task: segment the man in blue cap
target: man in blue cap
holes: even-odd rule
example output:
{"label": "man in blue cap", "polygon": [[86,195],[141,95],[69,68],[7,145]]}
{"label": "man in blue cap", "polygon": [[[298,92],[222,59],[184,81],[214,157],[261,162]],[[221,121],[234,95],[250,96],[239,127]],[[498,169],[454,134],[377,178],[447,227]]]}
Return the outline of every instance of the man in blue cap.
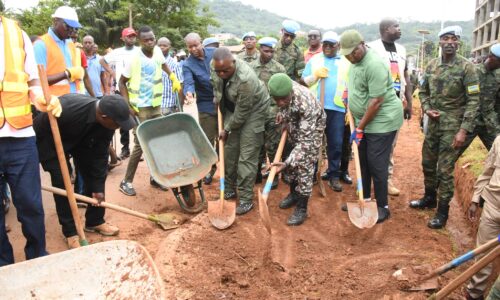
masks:
{"label": "man in blue cap", "polygon": [[[263,37],[258,41],[259,47],[259,58],[250,63],[250,65],[256,73],[259,79],[265,83],[266,87],[271,76],[278,73],[285,73],[285,68],[280,63],[273,59],[277,40],[271,37]],[[270,101],[269,111],[265,123],[265,133],[264,146],[260,154],[260,161],[258,167],[257,180],[255,181],[259,184],[262,179],[262,174],[260,171],[260,167],[265,161],[266,152],[270,160],[273,161],[276,153],[280,138],[278,127],[275,120],[278,109],[274,101]],[[272,184],[272,190],[278,187],[278,176],[276,176]]]}
{"label": "man in blue cap", "polygon": [[329,186],[336,192],[342,192],[342,187],[340,180],[341,175],[340,168],[340,164],[342,153],[343,136],[345,119],[345,107],[343,101],[343,94],[346,88],[348,71],[349,71],[350,63],[346,58],[338,54],[339,46],[339,36],[334,31],[329,31],[323,34],[322,43],[322,52],[312,57],[308,62],[302,75],[301,82],[308,86],[319,102],[321,98],[320,87],[320,81],[325,81],[324,100],[323,107],[326,113],[326,127],[328,166],[326,176],[329,182]]}
{"label": "man in blue cap", "polygon": [[449,205],[454,193],[454,166],[465,144],[467,134],[473,132],[478,111],[480,91],[479,80],[475,66],[466,59],[457,53],[462,29],[458,26],[449,26],[438,32],[439,44],[442,50],[441,56],[432,60],[428,64],[424,74],[419,95],[423,111],[429,118],[428,128],[422,148],[422,163],[424,178],[425,194],[421,199],[410,201],[410,208],[422,209],[438,207],[435,215],[427,224],[430,229],[439,229],[445,227],[448,217]]}
{"label": "man in blue cap", "polygon": [[204,48],[219,48],[220,42],[219,44],[219,40],[215,37],[208,37],[203,40],[202,44]]}
{"label": "man in blue cap", "polygon": [[284,66],[286,70],[286,74],[293,80],[295,81],[299,80],[302,72],[305,66],[303,53],[297,45],[293,42],[296,36],[296,33],[300,30],[300,26],[297,22],[290,20],[285,20],[282,24],[283,28],[281,30],[282,36],[280,42],[277,47],[276,52],[276,60]]}
{"label": "man in blue cap", "polygon": [[259,55],[259,54],[256,48],[256,43],[257,41],[255,32],[251,31],[246,33],[242,36],[243,43],[245,47],[244,46],[244,51],[238,54],[238,58],[239,58],[249,63],[258,59]]}

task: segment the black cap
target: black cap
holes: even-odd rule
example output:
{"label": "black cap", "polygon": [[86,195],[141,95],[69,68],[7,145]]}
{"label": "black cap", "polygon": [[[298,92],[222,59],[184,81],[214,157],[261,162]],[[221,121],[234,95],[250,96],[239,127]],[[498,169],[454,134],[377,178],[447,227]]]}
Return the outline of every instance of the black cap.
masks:
{"label": "black cap", "polygon": [[130,113],[129,107],[122,96],[118,95],[105,95],[99,102],[99,108],[102,113],[117,123],[120,127],[122,129],[126,131],[132,129],[136,124],[132,117]]}

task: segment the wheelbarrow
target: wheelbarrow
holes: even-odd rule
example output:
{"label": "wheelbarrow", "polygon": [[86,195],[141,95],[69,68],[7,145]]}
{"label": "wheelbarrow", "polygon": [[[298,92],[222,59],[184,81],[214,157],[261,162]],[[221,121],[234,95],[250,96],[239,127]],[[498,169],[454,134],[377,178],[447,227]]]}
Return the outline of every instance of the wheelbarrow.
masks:
{"label": "wheelbarrow", "polygon": [[145,248],[136,242],[123,240],[116,240],[95,244],[26,261],[0,268],[1,299],[126,299],[165,299],[163,283],[157,268],[152,258]]}
{"label": "wheelbarrow", "polygon": [[[202,187],[202,179],[210,170],[212,165],[217,162],[217,154],[198,123],[190,114],[179,112],[166,116],[145,121],[138,126],[136,133],[151,175],[155,181],[171,189],[181,208],[185,211],[191,213],[196,213],[202,210],[206,201]],[[200,201],[196,201],[196,195],[194,189],[198,190],[200,197]]]}

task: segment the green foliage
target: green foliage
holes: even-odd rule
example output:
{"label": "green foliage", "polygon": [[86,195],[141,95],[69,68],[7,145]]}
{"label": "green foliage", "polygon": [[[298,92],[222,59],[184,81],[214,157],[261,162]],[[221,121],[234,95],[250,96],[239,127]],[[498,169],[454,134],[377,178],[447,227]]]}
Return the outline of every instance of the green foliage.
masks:
{"label": "green foliage", "polygon": [[239,45],[242,43],[238,40],[239,39],[231,38],[224,42],[225,47],[226,46],[234,46]]}
{"label": "green foliage", "polygon": [[52,25],[52,18],[51,16],[57,8],[65,3],[61,0],[40,0],[39,5],[22,11],[16,14],[15,18],[19,21],[22,28],[28,35],[42,35],[47,32],[48,28]]}

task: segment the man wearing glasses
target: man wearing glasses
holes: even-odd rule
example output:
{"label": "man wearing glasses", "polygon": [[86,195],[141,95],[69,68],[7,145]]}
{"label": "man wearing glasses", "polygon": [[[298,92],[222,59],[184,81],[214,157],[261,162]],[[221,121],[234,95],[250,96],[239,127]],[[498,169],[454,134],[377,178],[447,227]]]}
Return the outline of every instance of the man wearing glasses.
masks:
{"label": "man wearing glasses", "polygon": [[284,66],[286,70],[286,74],[294,81],[298,81],[305,66],[303,54],[298,46],[293,42],[296,36],[296,32],[300,30],[300,26],[297,22],[290,20],[285,20],[282,24],[283,28],[281,29],[282,35],[280,42],[277,47],[276,52],[276,60]]}
{"label": "man wearing glasses", "polygon": [[308,49],[304,51],[304,58],[306,65],[308,62],[314,55],[322,52],[321,37],[321,32],[318,30],[314,29],[309,31],[308,36],[308,41],[309,47]]}
{"label": "man wearing glasses", "polygon": [[52,27],[49,28],[47,33],[42,36],[34,45],[35,58],[37,63],[45,66],[50,90],[53,95],[59,96],[70,93],[80,93],[80,82],[84,76],[84,70],[81,65],[81,57],[77,52],[75,44],[69,39],[71,32],[82,27],[78,20],[78,16],[73,8],[66,6],[60,6],[52,16],[53,20]]}

